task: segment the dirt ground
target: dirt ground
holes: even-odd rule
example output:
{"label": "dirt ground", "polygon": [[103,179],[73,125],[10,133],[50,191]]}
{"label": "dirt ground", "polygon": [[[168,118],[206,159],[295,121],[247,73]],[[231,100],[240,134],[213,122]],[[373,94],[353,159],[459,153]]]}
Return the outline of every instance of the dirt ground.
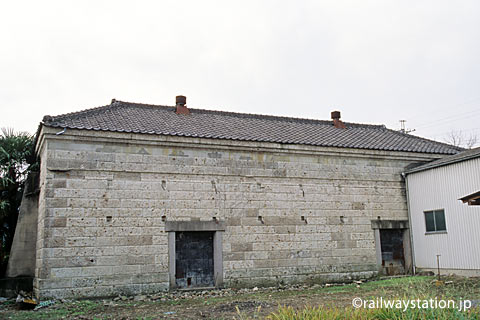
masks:
{"label": "dirt ground", "polygon": [[129,297],[117,297],[112,299],[68,301],[57,301],[52,305],[35,311],[29,310],[19,310],[14,300],[3,301],[0,305],[0,319],[218,319],[239,319],[264,318],[277,310],[279,306],[291,306],[298,310],[308,306],[321,306],[341,308],[352,307],[352,298],[359,297],[363,299],[406,297],[414,298],[435,297],[444,297],[450,299],[470,299],[476,301],[480,301],[480,280],[476,278],[465,278],[451,277],[444,279],[444,285],[436,286],[434,277],[402,277],[373,281],[335,285],[295,286],[280,288],[260,288],[233,290],[233,289],[163,293],[157,295]]}

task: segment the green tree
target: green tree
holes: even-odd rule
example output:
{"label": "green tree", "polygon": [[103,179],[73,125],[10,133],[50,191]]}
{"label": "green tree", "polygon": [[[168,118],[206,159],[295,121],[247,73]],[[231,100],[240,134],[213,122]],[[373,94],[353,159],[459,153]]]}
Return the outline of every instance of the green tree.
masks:
{"label": "green tree", "polygon": [[13,129],[8,129],[2,128],[0,134],[0,243],[0,277],[4,276],[13,239],[21,201],[23,193],[23,187],[29,171],[33,169],[32,163],[33,153],[33,136],[25,132],[20,132],[16,133]]}

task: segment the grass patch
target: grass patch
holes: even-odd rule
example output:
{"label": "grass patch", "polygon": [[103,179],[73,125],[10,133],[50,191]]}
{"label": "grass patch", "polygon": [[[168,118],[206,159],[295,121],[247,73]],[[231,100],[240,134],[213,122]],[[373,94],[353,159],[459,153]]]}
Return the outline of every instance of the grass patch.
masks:
{"label": "grass patch", "polygon": [[342,309],[338,308],[318,307],[307,307],[300,310],[296,310],[291,307],[281,307],[276,311],[265,318],[269,320],[319,320],[323,319],[350,320],[368,320],[372,319],[381,320],[389,320],[394,319],[398,320],[423,319],[449,320],[452,319],[480,319],[480,313],[477,308],[464,313],[454,309],[408,309],[405,311],[397,309],[360,309],[346,308]]}
{"label": "grass patch", "polygon": [[[385,300],[431,300],[452,300],[458,303],[464,299],[475,300],[480,299],[480,281],[475,279],[457,278],[445,278],[442,286],[436,286],[434,277],[407,277],[403,278],[395,278],[364,283],[359,286],[355,285],[321,288],[314,290],[316,294],[328,293],[337,296],[347,293],[348,299],[359,297],[365,300],[376,300],[381,297]],[[438,308],[385,308],[373,309],[363,308],[355,309],[350,306],[342,307],[323,305],[316,307],[302,307],[296,309],[290,306],[282,306],[265,318],[272,320],[304,320],[327,319],[350,319],[357,320],[380,319],[395,319],[399,320],[408,319],[480,319],[480,308],[475,308],[464,311],[457,308],[444,309]]]}
{"label": "grass patch", "polygon": [[430,298],[447,299],[457,301],[467,299],[480,301],[480,279],[454,278],[445,278],[446,284],[439,287],[435,286],[435,277],[405,277],[367,282],[359,285],[353,284],[323,287],[317,286],[301,288],[273,289],[261,289],[257,291],[242,291],[232,295],[200,296],[177,299],[150,301],[121,301],[83,300],[56,304],[37,311],[15,311],[11,305],[0,310],[0,319],[110,319],[157,319],[161,318],[178,319],[266,319],[280,320],[293,319],[394,319],[400,320],[413,318],[424,319],[479,319],[478,309],[468,312],[460,312],[453,310],[431,309],[408,309],[404,312],[398,309],[352,309],[352,299],[358,297],[364,300],[381,298],[390,300],[397,299],[426,299]]}
{"label": "grass patch", "polygon": [[[88,315],[101,306],[101,301],[83,300],[77,302],[59,305],[42,310],[34,311],[19,311],[11,312],[7,313],[8,317],[12,319],[24,320],[31,319],[37,319],[41,320],[45,319],[61,319],[70,318],[72,319],[77,318],[80,316]],[[2,316],[0,313],[0,319]]]}

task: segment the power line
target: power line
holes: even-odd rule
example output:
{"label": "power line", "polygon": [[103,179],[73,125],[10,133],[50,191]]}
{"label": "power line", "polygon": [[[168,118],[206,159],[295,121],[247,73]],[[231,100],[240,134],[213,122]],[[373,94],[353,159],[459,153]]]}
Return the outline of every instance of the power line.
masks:
{"label": "power line", "polygon": [[[473,102],[475,102],[480,100],[480,96],[475,98],[474,98],[462,103],[450,106],[450,107],[455,108],[469,104]],[[431,114],[431,112],[423,112],[425,113],[418,114],[414,116],[407,118],[407,120],[413,120],[413,121],[419,117],[422,116],[429,114]]]}
{"label": "power line", "polygon": [[464,112],[460,114],[456,113],[457,115],[450,116],[434,120],[435,121],[426,122],[422,124],[415,126],[417,129],[430,127],[438,125],[443,124],[446,122],[449,122],[453,120],[459,120],[464,118],[468,118],[479,113],[480,113],[480,110],[477,108],[470,111]]}
{"label": "power line", "polygon": [[452,130],[439,133],[434,133],[431,135],[435,135],[435,136],[447,134],[453,131],[453,132],[464,133],[479,131],[480,130],[480,126],[479,128],[474,128],[463,130]]}

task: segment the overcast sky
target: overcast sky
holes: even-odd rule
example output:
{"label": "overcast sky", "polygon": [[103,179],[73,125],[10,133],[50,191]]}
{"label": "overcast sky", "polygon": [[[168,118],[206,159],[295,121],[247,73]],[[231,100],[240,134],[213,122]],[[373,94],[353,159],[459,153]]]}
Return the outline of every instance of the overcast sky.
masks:
{"label": "overcast sky", "polygon": [[329,119],[331,110],[340,110],[344,121],[385,125],[393,129],[399,129],[399,119],[407,119],[407,128],[417,129],[414,134],[440,140],[453,130],[480,136],[480,46],[480,0],[434,1],[385,0],[371,1],[278,1],[197,1],[63,1],[2,1],[0,8],[0,127],[9,127],[34,133],[44,114],[56,115],[109,104],[112,99],[144,103],[174,105],[175,95],[186,94],[188,107],[322,119]]}

